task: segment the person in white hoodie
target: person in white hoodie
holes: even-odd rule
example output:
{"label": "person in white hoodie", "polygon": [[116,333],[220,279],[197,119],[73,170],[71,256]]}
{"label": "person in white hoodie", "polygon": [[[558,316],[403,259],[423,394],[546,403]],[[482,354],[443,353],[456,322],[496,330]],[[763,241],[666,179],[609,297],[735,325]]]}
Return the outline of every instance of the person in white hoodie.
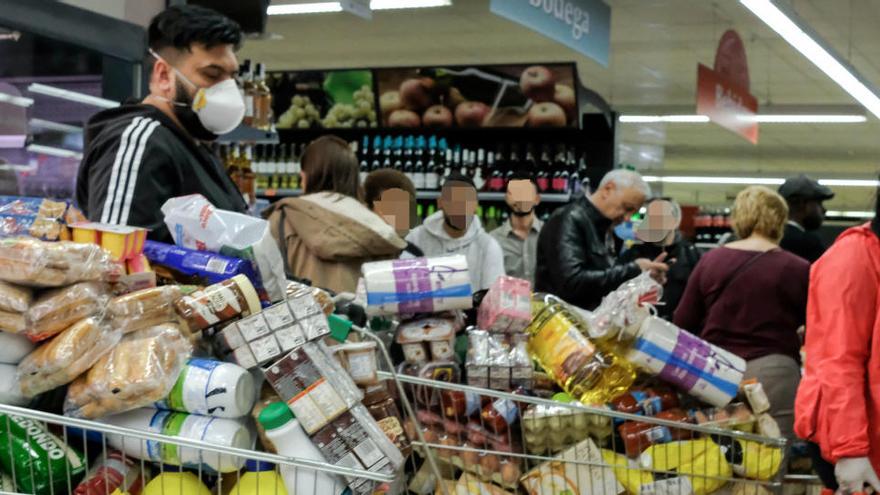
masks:
{"label": "person in white hoodie", "polygon": [[426,218],[422,224],[414,229],[406,236],[406,240],[420,247],[426,257],[432,257],[459,254],[465,255],[471,275],[471,283],[474,291],[488,289],[496,278],[505,274],[503,252],[497,241],[485,231],[475,213],[478,203],[476,189],[472,179],[457,173],[451,173],[443,184],[438,202],[439,211]]}

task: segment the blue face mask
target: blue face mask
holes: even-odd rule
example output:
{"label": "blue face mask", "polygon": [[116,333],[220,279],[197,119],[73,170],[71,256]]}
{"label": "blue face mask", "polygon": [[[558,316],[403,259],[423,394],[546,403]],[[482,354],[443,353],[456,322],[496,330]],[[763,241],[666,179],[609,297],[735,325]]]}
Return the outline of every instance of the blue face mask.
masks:
{"label": "blue face mask", "polygon": [[636,240],[635,233],[633,227],[633,223],[630,221],[626,221],[621,223],[614,227],[613,232],[619,239],[627,241],[628,240]]}

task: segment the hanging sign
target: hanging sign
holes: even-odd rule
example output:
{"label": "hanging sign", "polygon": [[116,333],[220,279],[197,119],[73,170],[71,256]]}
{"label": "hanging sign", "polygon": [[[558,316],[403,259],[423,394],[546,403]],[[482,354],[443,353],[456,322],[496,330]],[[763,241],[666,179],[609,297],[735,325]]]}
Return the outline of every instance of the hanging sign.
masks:
{"label": "hanging sign", "polygon": [[745,51],[741,38],[735,31],[729,30],[723,34],[716,53],[714,68],[710,68],[702,64],[698,64],[697,79],[697,113],[708,116],[715,123],[738,134],[753,144],[758,143],[758,123],[755,118],[758,111],[758,101],[749,91],[749,77]]}
{"label": "hanging sign", "polygon": [[608,67],[609,60],[610,26],[611,8],[602,0],[491,0],[490,9],[492,13],[518,23],[567,46],[591,58],[603,66]]}

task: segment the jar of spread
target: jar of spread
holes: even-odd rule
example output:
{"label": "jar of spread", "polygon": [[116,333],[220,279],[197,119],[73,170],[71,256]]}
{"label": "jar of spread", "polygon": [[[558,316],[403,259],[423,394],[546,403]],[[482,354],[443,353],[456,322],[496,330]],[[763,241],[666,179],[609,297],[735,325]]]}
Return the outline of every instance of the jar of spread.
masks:
{"label": "jar of spread", "polygon": [[393,398],[390,395],[384,385],[368,388],[362,402],[388,438],[394,443],[406,458],[411,452],[411,447],[410,442],[405,433],[402,424],[401,416]]}
{"label": "jar of spread", "polygon": [[249,279],[243,275],[238,275],[229,279],[207,287],[177,300],[175,306],[177,312],[188,324],[190,331],[197,332],[240,316],[248,316],[259,311],[261,307],[258,295]]}

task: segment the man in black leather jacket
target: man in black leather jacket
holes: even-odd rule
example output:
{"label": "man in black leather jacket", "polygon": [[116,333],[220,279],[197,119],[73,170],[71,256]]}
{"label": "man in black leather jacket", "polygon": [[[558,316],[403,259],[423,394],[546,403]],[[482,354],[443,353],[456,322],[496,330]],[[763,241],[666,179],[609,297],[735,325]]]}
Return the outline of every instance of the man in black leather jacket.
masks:
{"label": "man in black leather jacket", "polygon": [[593,194],[574,198],[570,204],[556,210],[543,227],[538,242],[535,290],[555,294],[570,303],[582,308],[591,310],[598,306],[603,297],[628,280],[637,276],[644,271],[650,271],[655,278],[662,280],[669,267],[662,262],[662,256],[654,261],[642,258],[626,263],[618,260],[612,229],[638,211],[650,194],[650,189],[638,173],[632,171],[617,169],[606,174]]}

